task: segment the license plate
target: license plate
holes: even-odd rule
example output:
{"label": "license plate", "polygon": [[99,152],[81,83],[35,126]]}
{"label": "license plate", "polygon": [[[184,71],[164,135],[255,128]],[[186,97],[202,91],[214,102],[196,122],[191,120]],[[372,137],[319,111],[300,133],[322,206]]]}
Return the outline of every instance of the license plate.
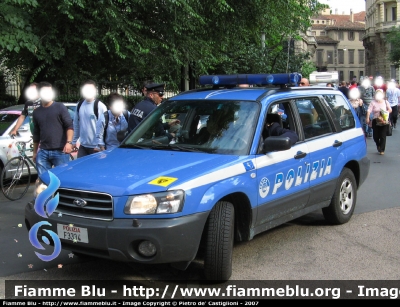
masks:
{"label": "license plate", "polygon": [[57,224],[57,231],[58,235],[61,239],[68,240],[78,243],[87,243],[89,242],[88,237],[88,232],[87,228],[85,228],[74,226],[59,224]]}

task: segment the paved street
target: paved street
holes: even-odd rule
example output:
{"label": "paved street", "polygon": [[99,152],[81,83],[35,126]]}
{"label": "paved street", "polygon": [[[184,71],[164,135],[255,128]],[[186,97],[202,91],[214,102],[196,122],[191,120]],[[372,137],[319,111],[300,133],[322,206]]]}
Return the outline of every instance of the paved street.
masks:
{"label": "paved street", "polygon": [[[323,219],[322,213],[318,211],[256,236],[252,241],[236,244],[233,253],[233,274],[230,280],[400,280],[400,246],[399,242],[400,224],[400,214],[398,181],[400,168],[400,129],[396,129],[387,141],[387,149],[384,156],[377,155],[373,139],[367,139],[369,157],[371,161],[370,175],[359,191],[355,214],[349,223],[339,226],[328,226]],[[150,265],[119,263],[90,257],[81,258],[64,250],[57,259],[47,263],[38,259],[29,241],[23,214],[25,204],[30,195],[19,201],[11,202],[0,196],[1,205],[0,210],[0,297],[4,297],[4,280],[45,280],[49,279],[62,280],[186,280],[191,284],[203,279],[201,260],[193,262],[185,272],[175,270],[168,265]]]}

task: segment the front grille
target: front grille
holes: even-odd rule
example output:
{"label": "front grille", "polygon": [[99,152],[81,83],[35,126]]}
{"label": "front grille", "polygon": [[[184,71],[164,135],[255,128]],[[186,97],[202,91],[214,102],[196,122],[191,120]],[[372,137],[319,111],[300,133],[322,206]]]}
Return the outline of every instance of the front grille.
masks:
{"label": "front grille", "polygon": [[[111,195],[105,193],[85,191],[65,189],[60,189],[57,191],[59,194],[59,203],[56,210],[59,213],[79,217],[87,218],[92,219],[109,220],[113,220],[113,201]],[[78,200],[76,199],[81,199],[87,202],[86,206],[80,207],[74,204],[74,200]]]}

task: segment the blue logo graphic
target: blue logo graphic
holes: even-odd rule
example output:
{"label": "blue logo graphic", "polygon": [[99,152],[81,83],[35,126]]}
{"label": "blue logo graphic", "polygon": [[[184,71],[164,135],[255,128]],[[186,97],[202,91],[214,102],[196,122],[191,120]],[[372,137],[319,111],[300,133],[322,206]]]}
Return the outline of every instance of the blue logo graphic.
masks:
{"label": "blue logo graphic", "polygon": [[[37,252],[34,253],[43,261],[50,261],[54,259],[60,254],[61,250],[61,243],[59,237],[54,232],[50,230],[44,229],[44,231],[48,233],[52,239],[54,243],[54,250],[52,254],[50,255],[43,255]],[[32,245],[37,248],[41,250],[42,250],[46,249],[42,246],[37,238],[37,234],[39,229],[42,225],[46,225],[51,226],[53,225],[46,221],[42,221],[37,223],[33,226],[29,232],[29,239]],[[50,242],[46,236],[42,236],[42,238],[41,238],[45,244],[50,245]]]}
{"label": "blue logo graphic", "polygon": [[[57,191],[57,190],[60,185],[60,181],[54,174],[49,171],[50,182],[47,188],[38,195],[35,201],[34,209],[36,213],[44,218],[48,218],[55,210],[58,204],[59,200],[59,195],[58,193],[52,198],[53,193]],[[50,230],[44,229],[44,231],[48,233],[52,239],[54,243],[54,252],[50,255],[45,255],[35,252],[36,255],[43,261],[50,261],[56,258],[60,254],[61,250],[61,242],[57,234]],[[46,221],[42,221],[37,223],[30,229],[29,234],[29,239],[32,245],[38,249],[42,250],[45,249],[41,244],[37,238],[38,232],[40,227],[44,225],[52,226],[52,224]],[[40,237],[44,243],[50,246],[50,240],[45,236]]]}

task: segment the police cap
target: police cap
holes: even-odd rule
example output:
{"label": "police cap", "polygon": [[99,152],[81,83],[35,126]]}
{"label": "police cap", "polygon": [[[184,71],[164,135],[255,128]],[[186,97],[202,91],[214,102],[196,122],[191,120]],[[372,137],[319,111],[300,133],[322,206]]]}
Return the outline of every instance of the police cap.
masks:
{"label": "police cap", "polygon": [[158,92],[160,94],[164,94],[164,92],[165,84],[153,83],[151,83],[146,85],[146,90],[149,92]]}

